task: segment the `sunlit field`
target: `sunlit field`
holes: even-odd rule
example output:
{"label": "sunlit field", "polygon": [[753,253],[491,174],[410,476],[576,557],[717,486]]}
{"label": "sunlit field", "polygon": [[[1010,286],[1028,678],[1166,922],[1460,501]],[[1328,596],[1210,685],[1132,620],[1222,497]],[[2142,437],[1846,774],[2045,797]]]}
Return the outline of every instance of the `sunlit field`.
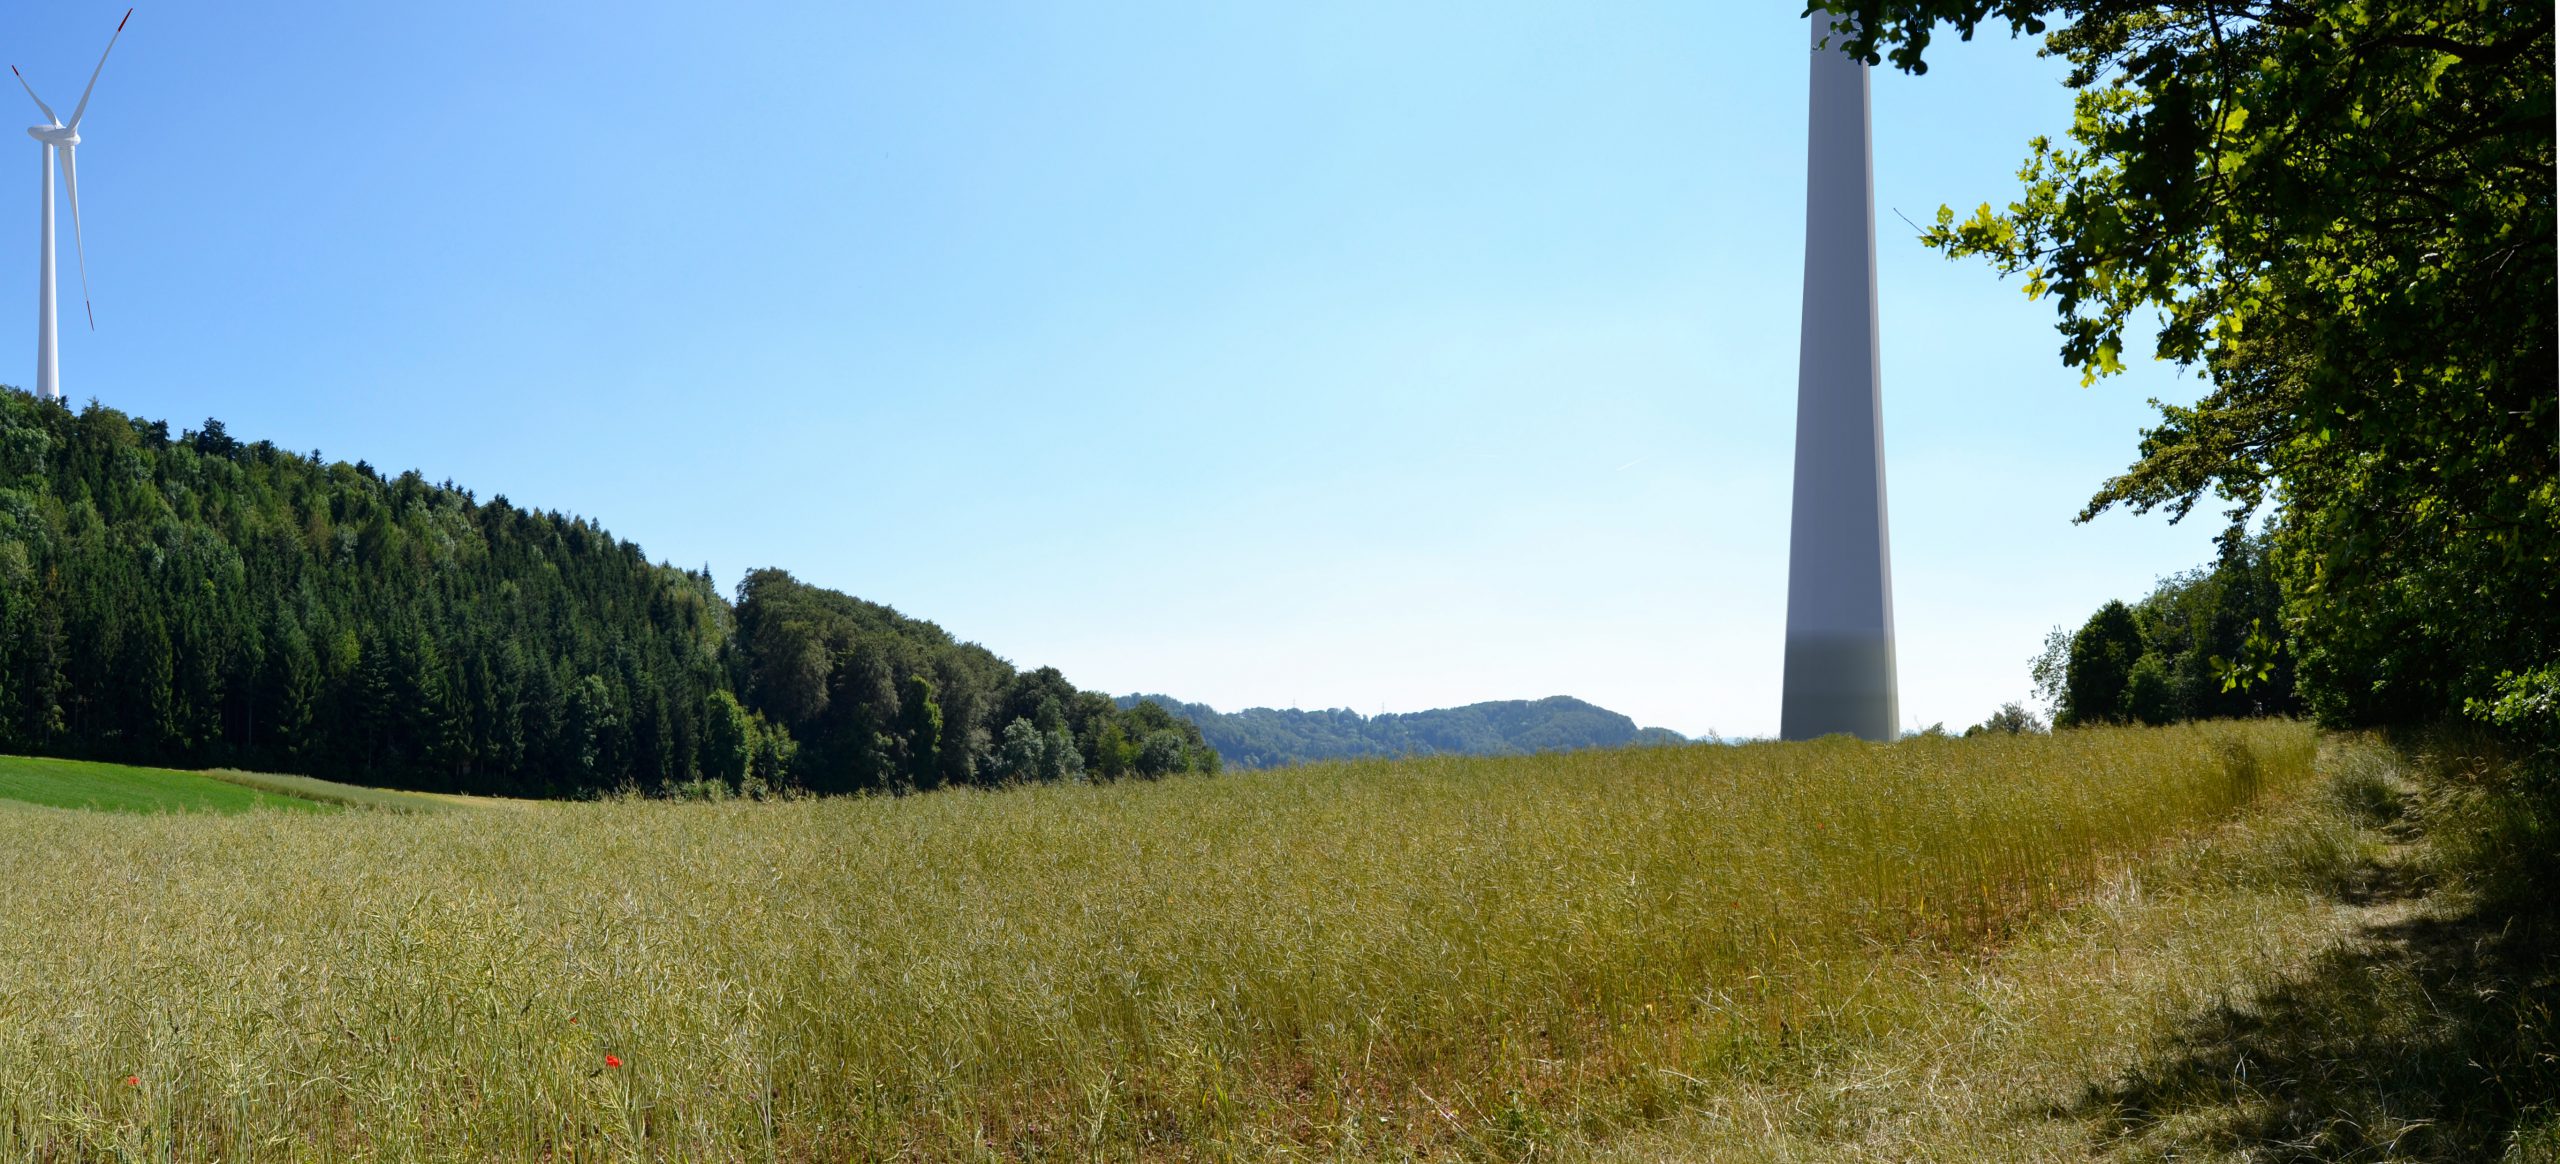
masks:
{"label": "sunlit field", "polygon": [[194,814],[0,812],[0,873],[13,888],[0,922],[0,1147],[9,1158],[761,1159],[1368,1158],[1511,1155],[1636,1126],[1808,1039],[1845,1037],[1889,1014],[1883,961],[1960,957],[2083,893],[2125,864],[2310,777],[2314,734],[2300,725],[2260,723],[1867,745],[1848,741],[1331,765],[1209,778],[837,801],[561,804],[505,811]]}

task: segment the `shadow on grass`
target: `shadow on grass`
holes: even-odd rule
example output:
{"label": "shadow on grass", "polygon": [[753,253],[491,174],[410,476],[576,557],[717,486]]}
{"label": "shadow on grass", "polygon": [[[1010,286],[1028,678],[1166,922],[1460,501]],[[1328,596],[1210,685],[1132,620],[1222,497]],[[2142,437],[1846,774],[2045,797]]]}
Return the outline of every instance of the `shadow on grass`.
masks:
{"label": "shadow on grass", "polygon": [[2150,1157],[2178,1158],[2200,1151],[2236,1154],[2253,1161],[2560,1161],[2560,913],[2549,894],[2449,916],[2425,898],[2425,878],[2406,865],[2374,865],[2339,889],[2348,903],[2372,906],[2373,919],[2356,939],[2328,952],[2300,975],[2192,1017],[2135,1069],[2051,1114],[2093,1122],[2103,1144]]}

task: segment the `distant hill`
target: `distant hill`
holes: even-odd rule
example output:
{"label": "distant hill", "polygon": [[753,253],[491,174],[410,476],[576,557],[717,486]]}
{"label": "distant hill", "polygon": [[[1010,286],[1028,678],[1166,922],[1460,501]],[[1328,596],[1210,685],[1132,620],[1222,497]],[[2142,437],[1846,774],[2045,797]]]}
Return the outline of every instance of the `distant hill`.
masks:
{"label": "distant hill", "polygon": [[1440,753],[1498,755],[1644,744],[1665,745],[1689,742],[1682,734],[1660,727],[1639,727],[1629,717],[1571,697],[1485,702],[1461,707],[1365,716],[1348,709],[1316,710],[1253,708],[1231,713],[1161,695],[1131,694],[1115,701],[1124,709],[1149,700],[1193,724],[1227,764],[1243,767],[1269,767],[1316,760]]}

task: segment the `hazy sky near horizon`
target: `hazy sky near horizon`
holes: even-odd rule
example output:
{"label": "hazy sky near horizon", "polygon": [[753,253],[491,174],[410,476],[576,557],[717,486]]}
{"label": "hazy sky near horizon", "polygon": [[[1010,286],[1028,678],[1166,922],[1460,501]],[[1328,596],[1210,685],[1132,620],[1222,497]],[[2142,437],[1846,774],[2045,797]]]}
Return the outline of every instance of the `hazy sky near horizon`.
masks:
{"label": "hazy sky near horizon", "polygon": [[[1161,691],[1203,703],[1394,710],[1568,693],[1686,733],[1769,734],[1777,728],[1803,211],[1806,32],[1793,4],[506,4],[163,6],[138,9],[92,102],[79,159],[98,330],[84,331],[64,216],[62,380],[67,394],[191,428],[216,415],[235,433],[594,517],[658,558],[711,568],[724,587],[762,565],[883,602],[1092,689]],[[1902,220],[2010,197],[2028,138],[2069,124],[2060,68],[2001,30],[1970,46],[1944,40],[1928,76],[1876,73],[1875,124],[1888,475],[1903,717],[1960,727],[2019,697],[2045,630],[2210,558],[2213,520],[2071,516],[2130,455],[2151,395],[2192,399],[2196,385],[2153,363],[2088,391],[2058,362],[2049,304],[1919,247]],[[0,187],[0,321],[0,383],[32,383],[37,145],[20,139],[20,177]],[[5,52],[66,112],[123,8],[84,2],[20,10]]]}

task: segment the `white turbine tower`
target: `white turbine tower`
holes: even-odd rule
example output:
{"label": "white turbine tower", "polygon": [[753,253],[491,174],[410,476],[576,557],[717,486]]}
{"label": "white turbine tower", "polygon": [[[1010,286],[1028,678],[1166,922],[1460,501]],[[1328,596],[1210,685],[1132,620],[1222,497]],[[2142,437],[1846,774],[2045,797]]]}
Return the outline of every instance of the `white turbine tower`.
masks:
{"label": "white turbine tower", "polygon": [[1881,413],[1869,81],[1867,66],[1839,50],[1848,28],[1818,10],[1812,20],[1806,239],[1781,735],[1792,740],[1843,732],[1871,740],[1891,740],[1899,726]]}
{"label": "white turbine tower", "polygon": [[53,168],[58,151],[74,220],[76,256],[81,275],[85,312],[94,331],[94,310],[90,307],[80,218],[75,152],[80,140],[79,127],[105,61],[131,14],[130,7],[116,28],[67,124],[43,101],[13,64],[11,70],[48,120],[48,125],[31,127],[26,131],[41,144],[42,176],[37,392],[42,400],[60,400],[57,333],[55,213]]}

